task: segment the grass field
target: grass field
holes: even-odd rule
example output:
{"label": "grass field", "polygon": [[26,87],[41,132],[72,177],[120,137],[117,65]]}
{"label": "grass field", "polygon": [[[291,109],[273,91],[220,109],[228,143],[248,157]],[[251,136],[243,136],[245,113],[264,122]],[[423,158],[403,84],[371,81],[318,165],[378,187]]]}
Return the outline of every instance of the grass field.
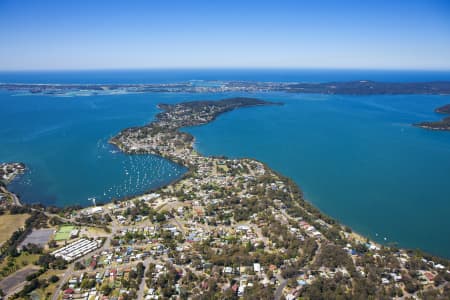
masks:
{"label": "grass field", "polygon": [[[46,287],[42,287],[39,289],[35,290],[38,294],[40,297],[40,299],[50,299],[53,294],[55,291],[59,282],[55,283],[51,283]],[[39,279],[49,279],[52,275],[56,275],[61,279],[64,275],[65,270],[49,270],[39,277]]]}
{"label": "grass field", "polygon": [[24,225],[26,220],[30,215],[28,214],[17,214],[15,215],[5,214],[0,216],[0,245],[2,244],[10,238],[13,232],[14,232]]}
{"label": "grass field", "polygon": [[83,233],[88,237],[94,237],[92,238],[99,237],[107,236],[110,234],[103,229],[101,228],[91,227],[87,227]]}
{"label": "grass field", "polygon": [[60,241],[67,240],[70,238],[70,234],[73,229],[75,229],[75,227],[73,226],[63,225],[65,226],[61,226],[55,235],[54,240],[56,241]]}

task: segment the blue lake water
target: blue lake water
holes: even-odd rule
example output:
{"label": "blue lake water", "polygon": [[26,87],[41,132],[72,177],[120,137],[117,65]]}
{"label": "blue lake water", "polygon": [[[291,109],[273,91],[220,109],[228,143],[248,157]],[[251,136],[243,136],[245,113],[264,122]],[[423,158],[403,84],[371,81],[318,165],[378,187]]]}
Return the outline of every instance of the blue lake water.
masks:
{"label": "blue lake water", "polygon": [[[40,202],[59,205],[88,204],[88,198],[94,196],[104,201],[144,191],[167,183],[183,174],[184,168],[152,155],[129,156],[118,152],[107,144],[107,139],[124,128],[149,123],[157,112],[156,104],[162,102],[172,103],[190,100],[219,99],[232,96],[243,95],[284,102],[284,106],[246,108],[225,114],[208,125],[186,129],[196,137],[196,147],[204,154],[256,158],[295,180],[305,193],[307,199],[331,216],[378,241],[396,242],[403,246],[421,249],[450,258],[450,197],[447,190],[450,185],[450,133],[428,131],[410,126],[414,122],[442,118],[433,112],[436,107],[450,102],[450,96],[340,96],[273,93],[247,94],[146,94],[60,98],[48,96],[16,96],[4,91],[0,93],[0,109],[2,120],[0,131],[0,161],[22,161],[30,168],[29,172],[10,186],[26,202]],[[65,83],[94,82],[179,82],[193,79],[244,80],[307,81],[351,80],[363,79],[398,81],[450,80],[450,72],[372,72],[266,71],[192,71],[162,72],[152,71],[118,72],[0,73],[0,82],[54,82]]]}

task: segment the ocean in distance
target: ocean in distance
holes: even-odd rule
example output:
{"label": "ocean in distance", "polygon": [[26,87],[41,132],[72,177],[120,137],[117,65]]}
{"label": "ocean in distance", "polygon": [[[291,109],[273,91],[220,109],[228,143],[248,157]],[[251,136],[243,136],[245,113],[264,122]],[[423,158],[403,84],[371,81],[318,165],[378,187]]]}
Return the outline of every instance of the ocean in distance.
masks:
{"label": "ocean in distance", "polygon": [[[284,102],[285,106],[245,108],[222,115],[209,125],[186,129],[196,137],[196,146],[203,154],[236,157],[253,157],[295,180],[305,193],[307,199],[323,211],[359,232],[381,242],[393,242],[405,247],[417,248],[450,258],[450,197],[447,191],[450,181],[450,134],[446,132],[434,132],[412,127],[410,123],[441,118],[432,111],[439,105],[450,103],[450,96],[341,96],[274,93],[246,94],[135,94],[62,98],[49,96],[19,96],[3,90],[0,94],[0,110],[2,114],[0,161],[23,161],[31,170],[10,186],[19,193],[24,202],[40,202],[59,205],[88,204],[88,197],[97,197],[104,201],[140,192],[169,183],[183,174],[185,169],[164,159],[149,155],[129,156],[116,151],[107,143],[107,139],[125,127],[141,125],[150,122],[157,112],[156,104],[161,102],[172,103],[191,100],[218,99],[233,96],[248,96]],[[384,81],[419,81],[450,80],[450,72],[317,71],[249,70],[172,70],[167,71],[13,72],[0,73],[0,82],[114,83],[178,82],[196,79],[213,80],[290,81],[339,81],[364,79]]]}

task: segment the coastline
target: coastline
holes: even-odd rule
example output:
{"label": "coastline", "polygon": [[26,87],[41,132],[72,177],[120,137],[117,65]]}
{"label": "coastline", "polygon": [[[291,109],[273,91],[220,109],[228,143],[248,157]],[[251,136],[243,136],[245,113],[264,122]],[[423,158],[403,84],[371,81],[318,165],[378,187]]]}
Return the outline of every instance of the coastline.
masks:
{"label": "coastline", "polygon": [[[174,181],[173,185],[188,178],[195,172],[195,166],[188,164],[183,164],[183,161],[179,157],[171,155],[165,152],[162,153],[153,151],[147,152],[143,150],[138,150],[134,148],[129,148],[125,145],[117,142],[115,135],[109,142],[117,147],[125,153],[134,154],[150,153],[155,155],[159,155],[164,158],[170,160],[189,169],[182,177]],[[347,226],[325,214],[324,214],[310,202],[302,198],[304,197],[299,186],[289,178],[271,168],[265,163],[253,158],[245,157],[236,160],[249,160],[257,162],[261,164],[272,173],[281,178],[294,184],[295,188],[300,191],[303,203],[307,205],[308,209],[318,214],[322,217],[331,222],[347,227]],[[229,158],[225,156],[204,156],[194,147],[195,143],[195,137],[191,134],[181,130],[185,127],[189,127],[205,125],[204,123],[201,124],[191,125],[178,128],[183,135],[189,135],[189,143],[188,147],[190,150],[194,150],[198,153],[200,157],[215,159],[219,158],[228,160]],[[370,239],[362,233],[356,232],[351,229],[351,235],[353,235],[355,240],[364,241],[370,241],[371,244],[378,248],[387,247],[387,245],[376,242]],[[139,127],[134,127],[125,129],[118,134],[118,136],[130,129],[142,128],[147,126],[151,126],[152,123]],[[151,191],[156,191],[168,187],[173,184],[169,184],[163,187]],[[215,119],[217,115],[214,115],[210,122],[211,122]],[[417,251],[412,249],[406,249],[409,251]],[[161,109],[164,109],[159,105],[157,106]]]}
{"label": "coastline", "polygon": [[421,128],[434,131],[450,131],[450,126],[446,127],[442,127],[433,125],[425,125],[422,123],[416,123],[418,124],[413,124],[414,128],[415,127]]}

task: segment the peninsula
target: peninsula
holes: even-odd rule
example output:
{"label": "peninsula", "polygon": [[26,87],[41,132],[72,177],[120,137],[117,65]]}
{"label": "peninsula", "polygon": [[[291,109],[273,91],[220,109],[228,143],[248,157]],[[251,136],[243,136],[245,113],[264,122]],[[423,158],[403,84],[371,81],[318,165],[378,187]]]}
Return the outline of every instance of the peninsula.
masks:
{"label": "peninsula", "polygon": [[[158,191],[150,196],[141,198],[142,202],[157,202],[156,207],[169,207],[174,213],[168,219],[174,219],[171,230],[188,238],[179,240],[178,247],[186,249],[186,241],[193,247],[183,253],[181,257],[197,257],[202,263],[195,265],[197,282],[203,289],[188,289],[186,281],[180,280],[190,295],[201,293],[200,299],[238,295],[248,299],[279,299],[282,295],[315,299],[319,290],[324,299],[333,298],[342,293],[347,297],[379,298],[386,293],[399,296],[413,296],[421,294],[420,285],[414,279],[411,261],[420,260],[423,274],[433,272],[433,268],[425,267],[430,259],[415,257],[406,251],[371,243],[341,224],[323,214],[304,199],[302,193],[295,183],[258,161],[251,159],[229,159],[222,157],[204,157],[193,149],[194,138],[189,134],[179,130],[183,127],[209,123],[219,114],[239,107],[277,104],[249,98],[233,98],[219,101],[202,101],[158,106],[163,110],[150,125],[126,129],[110,140],[126,153],[149,153],[163,156],[189,168],[189,172],[182,180]],[[152,289],[164,293],[164,289],[158,282],[158,272],[153,272],[153,282],[148,282]],[[186,272],[186,260],[181,258],[176,266]],[[442,286],[438,285],[431,289],[440,293]]]}
{"label": "peninsula", "polygon": [[274,103],[252,98],[231,98],[226,100],[214,101],[202,101],[186,102],[174,105],[160,104],[157,106],[164,111],[156,115],[156,121],[145,126],[129,128],[122,131],[110,140],[111,143],[117,146],[123,151],[127,153],[147,153],[159,155],[174,161],[187,167],[194,167],[199,165],[192,158],[193,153],[197,157],[193,148],[193,137],[189,134],[178,130],[183,127],[206,124],[214,120],[218,115],[232,110],[237,108],[253,106],[270,105],[283,105],[280,103]]}
{"label": "peninsula", "polygon": [[[48,299],[172,299],[314,299],[386,299],[395,297],[447,299],[450,295],[450,264],[448,260],[414,251],[374,243],[324,214],[304,199],[302,192],[293,181],[276,172],[260,161],[248,158],[236,159],[203,156],[194,149],[194,137],[181,128],[209,123],[222,113],[245,107],[283,104],[251,98],[233,98],[216,101],[199,101],[159,105],[161,111],[153,122],[143,126],[124,129],[109,141],[130,155],[149,154],[159,155],[189,168],[183,178],[169,185],[130,199],[87,208],[21,207],[7,206],[8,214],[33,213],[26,223],[26,230],[14,234],[5,244],[1,254],[8,254],[8,262],[0,273],[0,286],[12,298],[23,299],[32,294],[44,295]],[[34,262],[35,268],[22,265],[26,259]],[[44,223],[55,230],[38,229]]]}
{"label": "peninsula", "polygon": [[[423,128],[431,130],[450,131],[450,116],[448,116],[439,121],[430,121],[413,124],[414,126]],[[437,113],[446,114],[450,114],[450,104],[448,104],[443,106],[436,109],[435,112]]]}

